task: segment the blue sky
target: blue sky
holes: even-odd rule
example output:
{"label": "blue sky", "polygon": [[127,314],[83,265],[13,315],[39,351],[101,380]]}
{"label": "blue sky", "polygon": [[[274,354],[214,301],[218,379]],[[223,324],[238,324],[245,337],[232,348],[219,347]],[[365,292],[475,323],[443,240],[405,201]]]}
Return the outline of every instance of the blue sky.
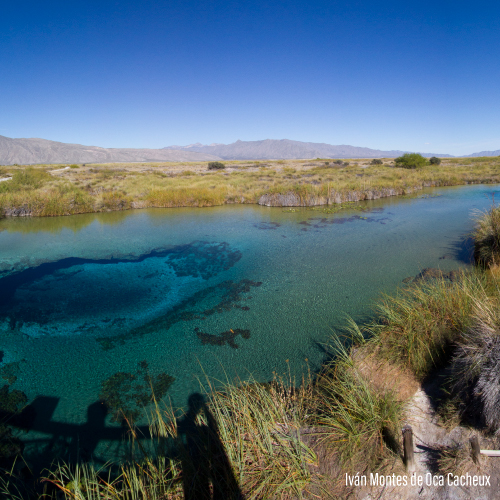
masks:
{"label": "blue sky", "polygon": [[0,20],[0,134],[9,137],[33,137],[107,147],[163,147],[168,145],[286,138],[296,140],[458,155],[500,148],[500,6],[499,2],[419,1],[215,1],[174,0],[47,2],[2,2]]}

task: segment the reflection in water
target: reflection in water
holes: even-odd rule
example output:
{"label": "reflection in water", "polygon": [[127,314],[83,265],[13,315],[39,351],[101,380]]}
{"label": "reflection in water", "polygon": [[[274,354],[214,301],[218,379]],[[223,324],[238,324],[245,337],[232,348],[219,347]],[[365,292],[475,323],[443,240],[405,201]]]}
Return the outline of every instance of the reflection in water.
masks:
{"label": "reflection in water", "polygon": [[0,224],[0,231],[16,232],[26,234],[30,233],[45,232],[56,234],[66,229],[76,232],[80,231],[94,222],[101,224],[110,226],[120,224],[129,216],[129,212],[125,211],[113,211],[115,212],[97,213],[81,214],[69,216],[49,217],[12,217],[8,219],[8,224]]}

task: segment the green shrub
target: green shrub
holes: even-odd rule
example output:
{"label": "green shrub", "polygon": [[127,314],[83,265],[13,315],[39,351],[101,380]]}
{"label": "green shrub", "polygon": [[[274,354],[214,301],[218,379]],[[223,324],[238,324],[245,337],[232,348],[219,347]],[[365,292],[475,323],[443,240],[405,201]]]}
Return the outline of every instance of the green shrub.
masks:
{"label": "green shrub", "polygon": [[372,165],[382,165],[383,163],[381,159],[374,159],[369,163]]}
{"label": "green shrub", "polygon": [[69,167],[74,169],[75,168],[79,168],[79,165],[75,164],[71,164]]}
{"label": "green shrub", "polygon": [[395,159],[395,163],[397,167],[407,168],[411,169],[420,168],[427,164],[427,160],[421,155],[417,153],[407,153]]}
{"label": "green shrub", "polygon": [[225,169],[225,165],[222,163],[217,161],[215,162],[209,162],[208,165],[208,169],[211,170],[216,170]]}
{"label": "green shrub", "polygon": [[429,159],[429,163],[432,165],[440,165],[441,163],[441,159],[437,157],[432,157]]}

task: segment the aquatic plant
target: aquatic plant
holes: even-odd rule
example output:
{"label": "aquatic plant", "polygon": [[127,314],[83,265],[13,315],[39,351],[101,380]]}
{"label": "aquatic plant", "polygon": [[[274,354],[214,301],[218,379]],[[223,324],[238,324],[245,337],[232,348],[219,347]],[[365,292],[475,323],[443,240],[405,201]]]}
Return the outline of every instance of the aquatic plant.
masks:
{"label": "aquatic plant", "polygon": [[235,349],[239,347],[235,342],[235,338],[239,335],[244,339],[250,339],[250,330],[246,329],[231,329],[227,331],[222,332],[217,335],[209,334],[201,331],[200,328],[196,327],[195,332],[201,341],[203,345],[207,344],[214,345],[223,346],[227,343],[231,348]]}
{"label": "aquatic plant", "polygon": [[122,372],[117,372],[102,382],[99,397],[106,405],[110,411],[111,415],[111,421],[124,423],[125,421],[133,422],[139,419],[142,411],[146,406],[152,402],[152,393],[159,400],[164,397],[166,393],[175,380],[175,378],[165,373],[161,373],[155,376],[151,376],[148,371],[148,363],[143,361],[138,364],[138,368],[134,373]]}
{"label": "aquatic plant", "polygon": [[[251,288],[260,286],[263,282],[257,282],[245,279],[235,283],[231,280],[227,280],[214,286],[208,287],[194,294],[175,306],[168,313],[148,322],[142,326],[117,335],[106,337],[99,337],[95,339],[105,351],[113,348],[117,345],[123,345],[127,340],[137,336],[141,336],[159,331],[167,331],[175,324],[181,321],[190,321],[203,319],[214,314],[218,314],[229,311],[235,308],[242,310],[248,310],[249,308],[238,303],[245,299],[242,295],[250,292]],[[206,301],[216,302],[212,307],[206,308],[194,308],[201,303],[206,303]]]}
{"label": "aquatic plant", "polygon": [[19,375],[20,367],[21,363],[25,361],[24,359],[19,361],[8,363],[4,365],[0,368],[0,377],[8,382],[9,385],[12,385],[17,379],[18,373]]}
{"label": "aquatic plant", "polygon": [[206,280],[211,278],[224,271],[228,270],[232,267],[241,259],[242,255],[241,251],[234,249],[226,242],[216,242],[196,241],[188,245],[180,245],[172,249],[169,254],[166,262],[174,269],[175,273],[178,277],[184,276],[201,277]]}
{"label": "aquatic plant", "polygon": [[18,389],[10,390],[9,385],[5,384],[0,389],[0,468],[11,466],[13,459],[22,453],[24,446],[22,442],[13,434],[9,423],[15,415],[19,414],[26,405],[28,401],[27,395]]}

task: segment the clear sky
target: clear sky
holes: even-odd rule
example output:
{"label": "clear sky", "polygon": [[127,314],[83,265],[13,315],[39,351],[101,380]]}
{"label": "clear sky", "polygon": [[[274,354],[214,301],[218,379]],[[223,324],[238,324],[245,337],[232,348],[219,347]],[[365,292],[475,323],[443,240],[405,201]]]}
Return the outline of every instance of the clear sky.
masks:
{"label": "clear sky", "polygon": [[500,2],[490,1],[409,0],[387,1],[299,1],[291,0],[243,1],[150,0],[134,1],[5,1],[0,1],[0,134],[9,137],[33,137],[105,147],[159,147],[195,143],[230,143],[237,140],[284,139],[458,155],[500,148]]}

